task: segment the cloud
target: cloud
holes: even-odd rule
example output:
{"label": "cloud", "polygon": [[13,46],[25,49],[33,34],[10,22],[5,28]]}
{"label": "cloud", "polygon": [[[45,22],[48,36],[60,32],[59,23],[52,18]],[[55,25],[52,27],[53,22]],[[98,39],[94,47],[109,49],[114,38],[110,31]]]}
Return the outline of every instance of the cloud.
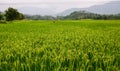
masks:
{"label": "cloud", "polygon": [[[32,2],[30,3],[37,2],[48,2],[50,3],[53,2],[51,3],[56,2],[54,3],[59,2],[57,3],[62,2],[104,2],[109,0],[0,0],[0,2],[5,3],[25,3]],[[114,0],[110,0],[108,1],[112,1]]]}
{"label": "cloud", "polygon": [[110,1],[114,1],[112,0],[107,1],[109,0],[0,0],[0,10],[2,10],[2,11],[8,8],[9,7],[19,8],[22,7],[35,7],[44,8],[56,11],[57,12],[62,11],[69,8],[78,8],[87,7],[98,4],[102,4]]}

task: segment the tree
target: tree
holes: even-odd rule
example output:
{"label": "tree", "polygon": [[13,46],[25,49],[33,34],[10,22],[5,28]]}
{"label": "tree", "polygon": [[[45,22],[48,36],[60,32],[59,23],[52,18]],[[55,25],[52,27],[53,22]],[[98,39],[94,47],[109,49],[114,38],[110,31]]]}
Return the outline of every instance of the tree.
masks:
{"label": "tree", "polygon": [[23,14],[21,13],[19,13],[18,21],[19,20],[21,20],[25,18]]}
{"label": "tree", "polygon": [[3,18],[3,15],[1,11],[0,13],[0,20],[4,19]]}
{"label": "tree", "polygon": [[9,7],[5,12],[6,19],[7,21],[18,20],[24,19],[24,18],[23,14],[18,12],[17,9],[16,9]]}
{"label": "tree", "polygon": [[6,23],[5,19],[4,14],[3,12],[0,12],[0,24],[5,24]]}

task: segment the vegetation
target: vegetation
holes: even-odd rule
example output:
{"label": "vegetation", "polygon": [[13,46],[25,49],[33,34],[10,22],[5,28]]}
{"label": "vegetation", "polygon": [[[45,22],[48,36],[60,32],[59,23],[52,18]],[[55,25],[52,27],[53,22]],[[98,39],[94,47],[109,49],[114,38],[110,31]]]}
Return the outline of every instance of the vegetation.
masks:
{"label": "vegetation", "polygon": [[4,13],[0,12],[0,20],[3,20],[3,14]]}
{"label": "vegetation", "polygon": [[96,14],[84,11],[76,11],[70,14],[71,15],[63,16],[56,16],[58,17],[47,16],[33,15],[32,16],[28,15],[25,15],[26,20],[27,19],[36,20],[50,20],[54,19],[65,20],[75,20],[88,19],[101,20],[120,20],[120,14],[108,15],[106,15]]}
{"label": "vegetation", "polygon": [[3,19],[5,18],[3,13],[1,11],[0,13],[0,24],[3,23],[1,24],[6,24],[6,21]]}
{"label": "vegetation", "polygon": [[25,15],[25,19],[30,20],[54,20],[56,18],[51,16],[46,16],[36,15]]}
{"label": "vegetation", "polygon": [[54,23],[51,21],[28,21],[24,20],[26,21],[18,21],[8,22],[8,24],[0,24],[0,71],[119,71],[120,69],[120,20],[98,20],[90,20],[72,21],[68,20],[64,21],[56,21],[58,22]]}
{"label": "vegetation", "polygon": [[5,12],[5,16],[4,14],[0,12],[0,20],[3,19],[8,21],[19,20],[27,19],[28,20],[59,20],[57,19],[62,20],[75,20],[88,19],[103,20],[120,20],[120,14],[108,15],[104,15],[96,14],[84,11],[76,11],[70,14],[71,15],[63,16],[59,16],[55,17],[51,16],[44,15],[46,16],[36,15],[23,15],[23,14],[18,12],[17,9],[16,9],[9,7]]}
{"label": "vegetation", "polygon": [[23,14],[18,12],[16,9],[9,7],[8,10],[5,11],[6,20],[8,21],[19,20],[24,19],[24,18]]}
{"label": "vegetation", "polygon": [[21,20],[24,19],[24,15],[23,14],[18,12],[17,9],[16,9],[9,7],[5,12],[5,13],[0,12],[0,22],[7,20],[6,21]]}
{"label": "vegetation", "polygon": [[65,19],[80,20],[78,19],[90,19],[101,20],[99,19],[105,20],[116,19],[120,19],[120,14],[112,15],[104,15],[96,14],[84,11],[78,11],[74,12],[67,16],[63,17]]}

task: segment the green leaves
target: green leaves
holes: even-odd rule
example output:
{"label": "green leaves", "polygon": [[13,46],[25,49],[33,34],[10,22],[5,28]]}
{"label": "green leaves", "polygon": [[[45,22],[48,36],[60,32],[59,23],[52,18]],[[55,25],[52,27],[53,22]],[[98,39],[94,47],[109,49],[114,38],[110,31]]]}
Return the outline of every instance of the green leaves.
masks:
{"label": "green leaves", "polygon": [[[120,32],[117,30],[120,30],[120,21],[97,21],[93,20],[85,21],[72,21],[68,20],[70,21],[58,21],[59,24],[52,24],[51,21],[18,21],[10,22],[13,24],[0,25],[0,71],[119,71],[120,69],[120,39],[119,41],[120,37],[119,38]],[[105,25],[106,27],[103,26]]]}

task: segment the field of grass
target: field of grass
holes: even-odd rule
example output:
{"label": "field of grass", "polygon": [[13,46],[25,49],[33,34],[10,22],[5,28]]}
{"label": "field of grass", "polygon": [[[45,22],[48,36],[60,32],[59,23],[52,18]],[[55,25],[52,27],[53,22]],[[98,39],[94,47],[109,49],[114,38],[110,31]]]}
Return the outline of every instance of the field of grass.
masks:
{"label": "field of grass", "polygon": [[18,21],[10,22],[7,24],[0,24],[0,71],[120,71],[120,20],[106,20],[108,21],[102,20],[87,20],[75,21],[70,20],[66,21],[56,21],[58,22],[54,23],[51,21]]}

